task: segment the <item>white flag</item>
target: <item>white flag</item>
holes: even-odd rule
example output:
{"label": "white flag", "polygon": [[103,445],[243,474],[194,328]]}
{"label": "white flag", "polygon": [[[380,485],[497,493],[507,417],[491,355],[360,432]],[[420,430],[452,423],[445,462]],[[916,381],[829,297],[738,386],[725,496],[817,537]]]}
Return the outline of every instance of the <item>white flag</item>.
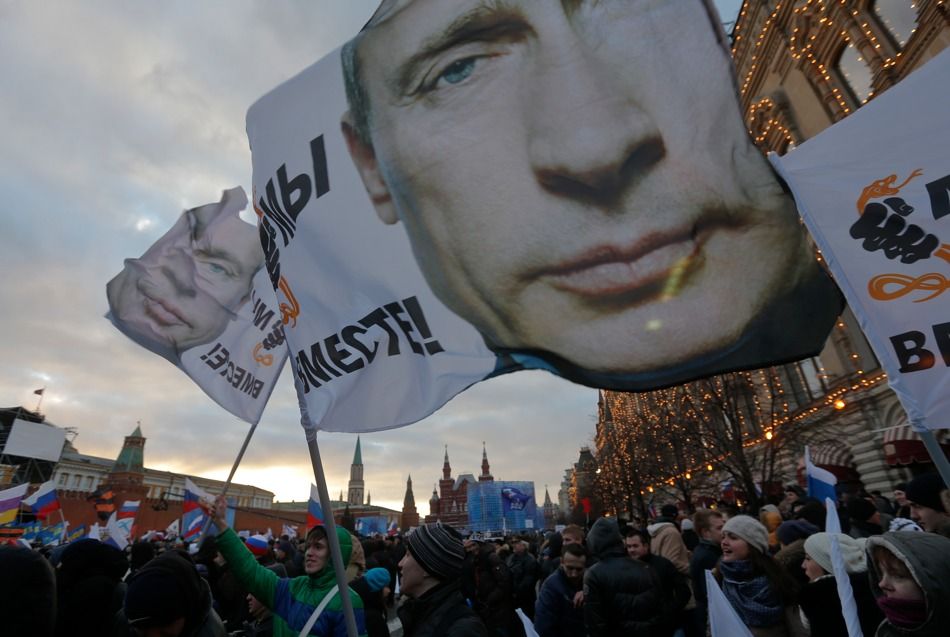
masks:
{"label": "white flag", "polygon": [[882,95],[782,157],[769,157],[794,194],[798,208],[878,359],[915,430],[950,428],[950,374],[946,373],[950,354],[950,216],[950,129],[947,125],[947,88],[950,84],[950,50],[945,50]]}
{"label": "white flag", "polygon": [[177,537],[180,533],[180,519],[176,518],[166,527],[165,534],[166,538]]}
{"label": "white flag", "polygon": [[282,316],[264,266],[264,257],[256,227],[241,220],[238,213],[248,205],[245,192],[239,187],[224,191],[220,202],[195,207],[182,213],[175,225],[155,242],[140,258],[126,259],[124,269],[106,285],[109,312],[106,316],[124,335],[179,367],[209,396],[228,411],[248,422],[257,423],[287,357]]}
{"label": "white flag", "polygon": [[116,547],[120,550],[124,550],[128,545],[128,540],[125,531],[118,523],[114,512],[107,522],[106,529],[107,537],[105,541],[109,544]]}

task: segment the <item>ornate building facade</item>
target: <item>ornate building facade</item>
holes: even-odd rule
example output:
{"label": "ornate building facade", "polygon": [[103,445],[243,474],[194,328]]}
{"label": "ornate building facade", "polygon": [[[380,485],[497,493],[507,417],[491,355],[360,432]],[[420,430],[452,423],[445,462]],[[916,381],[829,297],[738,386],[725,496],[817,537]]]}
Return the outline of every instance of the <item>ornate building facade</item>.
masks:
{"label": "ornate building facade", "polygon": [[[763,150],[784,153],[838,121],[893,86],[950,45],[950,5],[944,0],[801,0],[795,2],[745,0],[733,31],[733,53],[740,93],[740,105],[751,135]],[[856,472],[867,489],[886,489],[916,473],[933,470],[920,439],[910,430],[906,417],[852,313],[846,309],[820,357],[804,362],[819,371],[816,385],[796,407],[796,416],[814,418],[814,426],[828,431],[827,441],[816,451],[821,463],[840,474]],[[843,409],[834,409],[835,401],[844,401]]]}
{"label": "ornate building facade", "polygon": [[457,478],[453,478],[447,448],[445,448],[442,477],[434,487],[429,503],[429,514],[425,516],[425,523],[440,521],[459,528],[464,528],[468,526],[468,486],[477,482],[493,482],[494,478],[491,473],[484,442],[481,469],[481,473],[477,478],[471,473],[460,474]]}
{"label": "ornate building facade", "polygon": [[[907,76],[950,45],[950,6],[946,0],[744,0],[732,33],[733,53],[742,114],[752,138],[762,150],[784,154],[850,114]],[[922,443],[909,427],[907,418],[850,310],[845,309],[818,357],[771,369],[767,391],[778,387],[780,417],[774,429],[746,432],[750,451],[763,447],[788,428],[806,429],[813,462],[834,472],[839,480],[888,493],[895,483],[934,468]],[[608,430],[614,425],[610,411],[611,400],[602,401],[597,429],[597,460],[610,455]],[[802,444],[797,444],[779,457],[781,478],[789,482],[801,477]],[[671,472],[655,484],[657,491],[706,467],[696,466],[693,471]],[[616,397],[623,402],[643,403],[642,412],[650,411],[650,396]],[[945,430],[938,438],[950,450]],[[715,497],[719,484],[716,480],[710,494]],[[648,497],[655,485],[648,484]]]}

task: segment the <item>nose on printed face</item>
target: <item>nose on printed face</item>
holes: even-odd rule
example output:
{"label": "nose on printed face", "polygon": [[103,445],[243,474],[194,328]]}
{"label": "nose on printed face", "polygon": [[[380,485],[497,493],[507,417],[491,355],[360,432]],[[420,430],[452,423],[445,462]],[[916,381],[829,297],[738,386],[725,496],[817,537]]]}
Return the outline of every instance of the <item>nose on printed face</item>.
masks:
{"label": "nose on printed face", "polygon": [[163,252],[159,264],[159,270],[162,276],[168,283],[172,292],[177,296],[183,298],[193,298],[197,296],[196,283],[196,272],[194,260],[188,252],[177,247]]}
{"label": "nose on printed face", "polygon": [[636,103],[635,96],[628,95],[612,76],[611,65],[606,65],[579,46],[563,52],[557,58],[541,64],[529,88],[525,116],[529,137],[528,152],[536,178],[547,189],[560,194],[600,200],[618,195],[631,179],[648,171],[664,157],[665,149],[662,137],[650,114]]}

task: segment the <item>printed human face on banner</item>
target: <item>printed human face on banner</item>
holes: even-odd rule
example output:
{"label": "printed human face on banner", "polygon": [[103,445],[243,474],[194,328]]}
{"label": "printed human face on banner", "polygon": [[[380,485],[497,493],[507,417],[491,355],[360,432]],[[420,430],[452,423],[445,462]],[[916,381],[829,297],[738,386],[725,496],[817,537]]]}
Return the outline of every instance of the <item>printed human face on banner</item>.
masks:
{"label": "printed human face on banner", "polygon": [[794,206],[749,138],[738,112],[729,56],[714,25],[715,14],[703,0],[499,1],[404,0],[384,3],[367,29],[343,50],[343,63],[351,105],[342,122],[350,152],[381,221],[404,226],[421,270],[438,299],[477,328],[495,352],[528,352],[581,371],[573,379],[647,377],[636,389],[799,357],[818,351],[839,308],[832,285],[818,267],[800,229]]}
{"label": "printed human face on banner", "polygon": [[253,277],[263,264],[263,255],[256,229],[239,218],[238,211],[247,203],[243,195],[231,194],[218,203],[206,205],[186,211],[172,229],[162,237],[139,259],[127,259],[123,270],[107,285],[107,295],[113,319],[125,332],[150,349],[180,353],[189,348],[212,341],[223,332],[239,308],[250,299]]}

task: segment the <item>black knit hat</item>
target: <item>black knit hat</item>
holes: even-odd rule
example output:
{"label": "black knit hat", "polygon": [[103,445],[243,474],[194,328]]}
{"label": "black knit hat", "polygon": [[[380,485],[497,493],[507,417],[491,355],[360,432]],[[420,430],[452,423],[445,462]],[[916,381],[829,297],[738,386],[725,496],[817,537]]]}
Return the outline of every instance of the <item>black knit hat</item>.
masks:
{"label": "black knit hat", "polygon": [[438,522],[433,524],[428,524],[418,527],[409,534],[407,540],[409,552],[422,568],[430,574],[441,580],[448,580],[459,576],[465,559],[465,553],[461,537],[453,527]]}
{"label": "black knit hat", "polygon": [[940,491],[947,488],[942,479],[938,473],[930,473],[917,476],[906,485],[905,495],[908,500],[918,505],[943,512],[943,506],[940,497]]}

